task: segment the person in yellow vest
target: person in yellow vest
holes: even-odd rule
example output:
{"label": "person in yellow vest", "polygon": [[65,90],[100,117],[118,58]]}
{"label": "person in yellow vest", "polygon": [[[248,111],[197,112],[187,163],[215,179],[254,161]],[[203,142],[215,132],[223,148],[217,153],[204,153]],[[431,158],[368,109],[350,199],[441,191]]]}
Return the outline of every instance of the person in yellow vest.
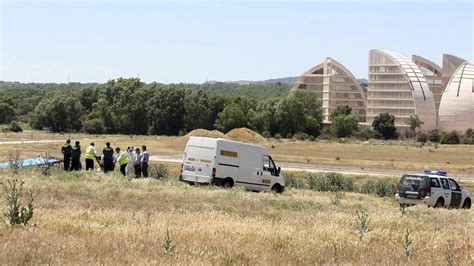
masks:
{"label": "person in yellow vest", "polygon": [[126,167],[127,165],[129,160],[126,152],[123,151],[122,152],[118,146],[115,150],[117,154],[116,162],[119,164],[120,168],[120,171],[125,177],[126,173]]}
{"label": "person in yellow vest", "polygon": [[97,154],[97,152],[94,146],[94,143],[90,143],[90,146],[87,147],[85,155],[86,169],[87,170],[91,169],[92,171],[94,168],[94,159],[96,158]]}

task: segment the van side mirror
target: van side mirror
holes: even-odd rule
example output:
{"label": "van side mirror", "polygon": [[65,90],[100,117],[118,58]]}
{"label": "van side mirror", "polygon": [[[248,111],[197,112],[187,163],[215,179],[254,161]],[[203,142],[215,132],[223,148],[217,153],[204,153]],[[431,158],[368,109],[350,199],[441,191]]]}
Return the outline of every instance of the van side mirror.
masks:
{"label": "van side mirror", "polygon": [[463,190],[463,186],[459,186],[459,191],[462,191]]}
{"label": "van side mirror", "polygon": [[279,175],[281,171],[281,167],[278,167],[277,170],[277,175]]}

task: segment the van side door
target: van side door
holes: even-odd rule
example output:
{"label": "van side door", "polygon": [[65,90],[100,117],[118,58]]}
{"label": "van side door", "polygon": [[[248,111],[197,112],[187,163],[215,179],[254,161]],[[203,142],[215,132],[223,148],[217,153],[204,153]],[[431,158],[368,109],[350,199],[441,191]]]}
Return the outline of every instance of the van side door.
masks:
{"label": "van side door", "polygon": [[260,175],[262,171],[261,158],[261,153],[258,148],[244,145],[239,146],[240,156],[239,177],[236,183],[241,185],[250,190],[259,191],[263,189],[261,182],[261,177]]}
{"label": "van side door", "polygon": [[459,207],[461,203],[462,196],[462,192],[459,186],[454,180],[450,178],[449,181],[451,188],[451,201],[449,206],[452,207]]}

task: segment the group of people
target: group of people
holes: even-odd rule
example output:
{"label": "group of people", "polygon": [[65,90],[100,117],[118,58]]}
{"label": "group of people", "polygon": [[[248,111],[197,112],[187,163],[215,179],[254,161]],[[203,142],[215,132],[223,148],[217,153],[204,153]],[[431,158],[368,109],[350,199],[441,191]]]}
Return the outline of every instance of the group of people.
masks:
{"label": "group of people", "polygon": [[[114,150],[108,141],[102,151],[102,156],[98,155],[93,141],[87,148],[85,152],[85,156],[86,170],[94,170],[94,160],[97,160],[102,170],[106,173],[114,170],[116,164],[118,163],[120,167],[120,172],[124,175],[132,175],[136,178],[144,177],[148,177],[148,170],[149,154],[145,145],[142,145],[142,150],[139,148],[127,147],[126,151],[122,151],[118,146]],[[72,146],[69,138],[61,149],[61,151],[64,157],[64,170],[69,171],[78,171],[82,169],[80,158],[81,158],[81,148],[80,141],[76,141]]]}

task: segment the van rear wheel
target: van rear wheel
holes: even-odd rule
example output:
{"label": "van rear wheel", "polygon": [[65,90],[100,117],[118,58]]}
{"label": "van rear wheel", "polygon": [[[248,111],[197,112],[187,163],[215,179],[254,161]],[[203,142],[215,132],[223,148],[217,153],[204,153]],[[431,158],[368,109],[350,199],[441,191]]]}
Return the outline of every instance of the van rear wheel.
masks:
{"label": "van rear wheel", "polygon": [[223,181],[222,186],[224,188],[232,188],[234,184],[232,179],[231,178],[227,178]]}

